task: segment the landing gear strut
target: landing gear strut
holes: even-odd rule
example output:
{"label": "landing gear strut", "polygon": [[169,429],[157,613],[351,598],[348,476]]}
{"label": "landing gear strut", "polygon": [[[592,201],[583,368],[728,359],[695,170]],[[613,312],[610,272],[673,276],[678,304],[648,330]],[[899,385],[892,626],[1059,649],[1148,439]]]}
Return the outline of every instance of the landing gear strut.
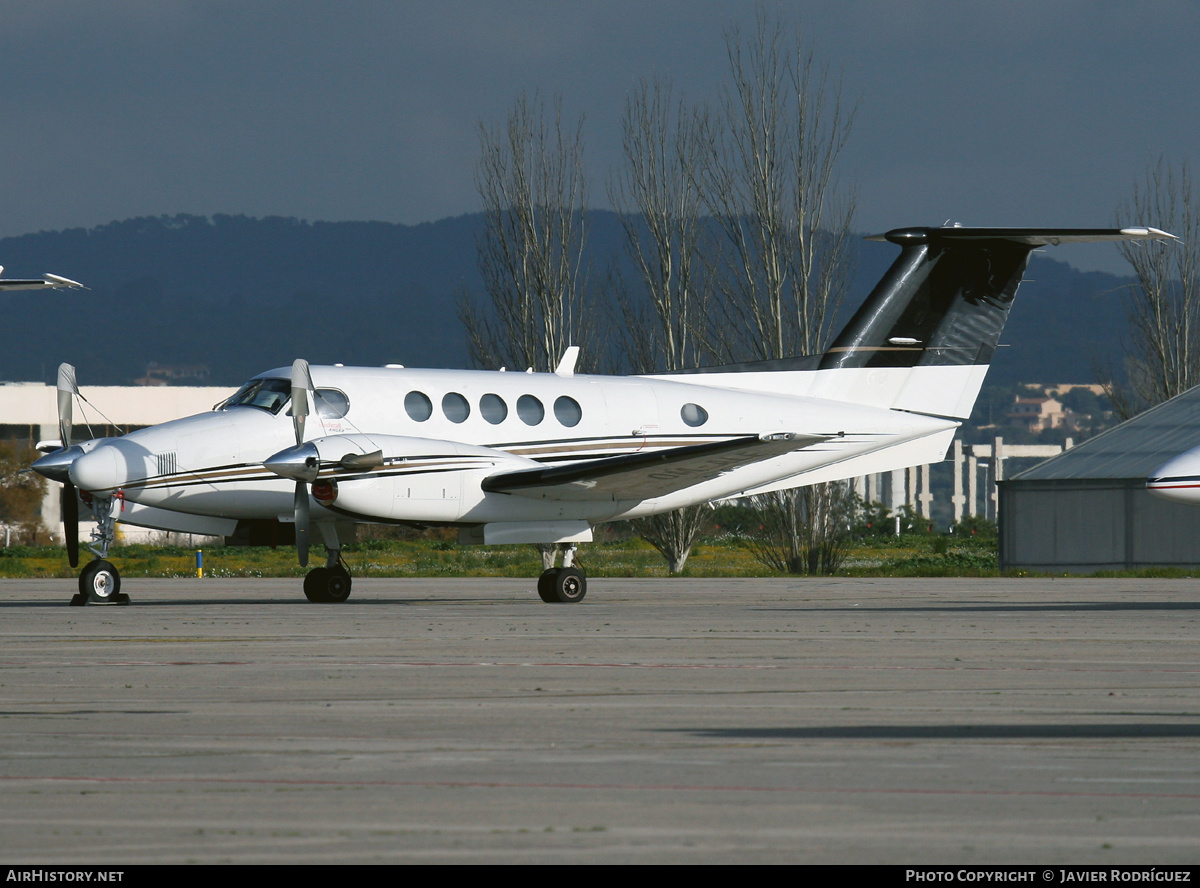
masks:
{"label": "landing gear strut", "polygon": [[71,606],[96,605],[127,605],[130,601],[129,595],[120,592],[121,581],[119,572],[107,559],[108,551],[114,540],[116,519],[114,513],[115,497],[95,497],[90,504],[97,521],[97,527],[92,533],[88,548],[97,557],[84,567],[79,576],[79,592],[71,600]]}
{"label": "landing gear strut", "polygon": [[563,567],[547,569],[537,580],[537,589],[542,601],[549,603],[577,603],[586,596],[586,576],[582,568],[574,565],[574,557],[577,547],[572,545],[563,553]]}
{"label": "landing gear strut", "polygon": [[351,576],[340,556],[340,549],[330,549],[327,558],[327,566],[312,569],[305,577],[303,586],[305,595],[310,602],[319,603],[341,603],[349,598],[352,584]]}

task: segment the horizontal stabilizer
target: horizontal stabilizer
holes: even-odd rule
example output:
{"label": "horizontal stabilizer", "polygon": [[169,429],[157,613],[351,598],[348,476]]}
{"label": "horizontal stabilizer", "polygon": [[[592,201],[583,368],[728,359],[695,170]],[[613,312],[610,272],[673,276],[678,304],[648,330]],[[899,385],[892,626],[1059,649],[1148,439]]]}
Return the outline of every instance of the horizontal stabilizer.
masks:
{"label": "horizontal stabilizer", "polygon": [[787,432],[778,432],[734,438],[726,441],[678,447],[665,451],[639,453],[556,467],[521,470],[492,475],[483,481],[483,490],[551,500],[572,500],[639,501],[656,498],[712,479],[740,467],[782,455],[829,439],[836,435],[809,435]]}
{"label": "horizontal stabilizer", "polygon": [[1168,233],[1151,227],[1132,227],[1117,229],[994,228],[948,226],[940,228],[908,228],[891,230],[884,234],[868,236],[865,240],[876,241],[888,241],[902,246],[934,239],[965,240],[1002,240],[1035,247],[1062,244],[1161,239],[1179,239]]}

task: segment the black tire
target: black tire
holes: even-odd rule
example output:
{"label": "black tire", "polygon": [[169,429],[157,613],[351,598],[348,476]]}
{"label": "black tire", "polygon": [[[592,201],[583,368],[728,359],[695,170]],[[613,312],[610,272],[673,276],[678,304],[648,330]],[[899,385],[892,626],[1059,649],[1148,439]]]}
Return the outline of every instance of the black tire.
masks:
{"label": "black tire", "polygon": [[305,595],[310,602],[319,603],[326,603],[330,601],[328,594],[328,576],[330,572],[329,568],[319,567],[309,571],[305,577],[303,586]]}
{"label": "black tire", "polygon": [[91,583],[91,573],[96,562],[93,560],[84,566],[79,575],[78,580],[78,593],[86,598],[89,592]]}
{"label": "black tire", "polygon": [[557,571],[550,588],[552,597],[546,600],[552,603],[576,603],[583,600],[586,594],[586,578],[582,571],[577,568],[571,567],[569,568],[561,568]]}
{"label": "black tire", "polygon": [[329,575],[326,580],[326,601],[333,603],[340,603],[345,601],[350,597],[352,583],[350,575],[346,569],[339,565],[327,570]]}
{"label": "black tire", "polygon": [[89,562],[79,574],[79,594],[85,596],[90,601],[97,601],[107,605],[120,600],[121,588],[121,574],[114,566],[102,558],[98,558],[93,562]]}
{"label": "black tire", "polygon": [[544,571],[539,577],[537,581],[537,589],[539,596],[544,602],[551,603],[555,603],[558,599],[554,597],[553,586],[559,569],[551,568]]}
{"label": "black tire", "polygon": [[110,562],[97,558],[84,567],[80,574],[79,581],[79,592],[90,600],[102,602],[116,601],[120,593],[121,582],[119,572]]}

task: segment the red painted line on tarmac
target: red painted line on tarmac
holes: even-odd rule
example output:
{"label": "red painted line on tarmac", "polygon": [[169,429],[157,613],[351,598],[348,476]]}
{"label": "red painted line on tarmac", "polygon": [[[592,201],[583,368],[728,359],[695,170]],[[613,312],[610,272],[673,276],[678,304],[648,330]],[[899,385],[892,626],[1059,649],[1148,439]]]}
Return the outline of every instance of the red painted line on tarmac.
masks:
{"label": "red painted line on tarmac", "polygon": [[336,787],[391,787],[517,789],[555,789],[601,791],[676,791],[685,792],[830,794],[835,795],[906,795],[998,797],[1091,798],[1107,798],[1191,800],[1200,799],[1200,793],[1098,792],[1034,790],[971,790],[912,788],[801,787],[716,785],[520,782],[474,781],[400,781],[378,780],[346,781],[311,779],[214,778],[196,777],[22,777],[0,776],[0,782],[26,782],[150,785],[189,784]]}
{"label": "red painted line on tarmac", "polygon": [[135,668],[174,666],[227,666],[281,668],[300,666],[322,669],[329,668],[528,668],[533,667],[599,669],[765,670],[839,671],[888,671],[911,672],[943,671],[982,672],[1085,672],[1089,674],[1200,674],[1200,668],[1119,668],[1085,665],[1069,667],[1055,664],[1040,666],[975,666],[967,665],[939,666],[885,666],[869,664],[825,666],[798,663],[772,664],[709,664],[595,663],[560,661],[518,662],[377,661],[289,660],[239,661],[54,661],[0,661],[0,669],[42,666],[100,668],[126,667]]}

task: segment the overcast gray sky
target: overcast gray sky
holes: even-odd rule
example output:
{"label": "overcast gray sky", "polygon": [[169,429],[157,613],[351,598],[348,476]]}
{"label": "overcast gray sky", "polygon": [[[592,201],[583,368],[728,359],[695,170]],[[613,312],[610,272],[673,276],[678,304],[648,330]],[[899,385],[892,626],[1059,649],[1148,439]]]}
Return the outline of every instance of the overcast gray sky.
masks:
{"label": "overcast gray sky", "polygon": [[[724,29],[753,26],[753,3],[691,0],[357,2],[221,0],[4,0],[0,5],[0,207],[0,236],[97,224],[140,215],[232,213],[419,223],[480,209],[474,183],[478,123],[500,121],[520,90],[561,93],[567,114],[583,116],[593,204],[604,205],[604,182],[619,152],[619,120],[627,91],[642,77],[667,76],[692,99],[714,99],[724,72]],[[796,2],[765,4],[798,18],[809,45],[842,76],[844,92],[860,106],[841,174],[858,186],[860,230],[956,221],[985,225],[1107,225],[1134,181],[1160,154],[1179,162],[1200,146],[1200,70],[1194,52],[1200,33],[1200,2],[962,1],[949,2]],[[1076,265],[1120,267],[1110,247],[1091,257],[1061,254]]]}

